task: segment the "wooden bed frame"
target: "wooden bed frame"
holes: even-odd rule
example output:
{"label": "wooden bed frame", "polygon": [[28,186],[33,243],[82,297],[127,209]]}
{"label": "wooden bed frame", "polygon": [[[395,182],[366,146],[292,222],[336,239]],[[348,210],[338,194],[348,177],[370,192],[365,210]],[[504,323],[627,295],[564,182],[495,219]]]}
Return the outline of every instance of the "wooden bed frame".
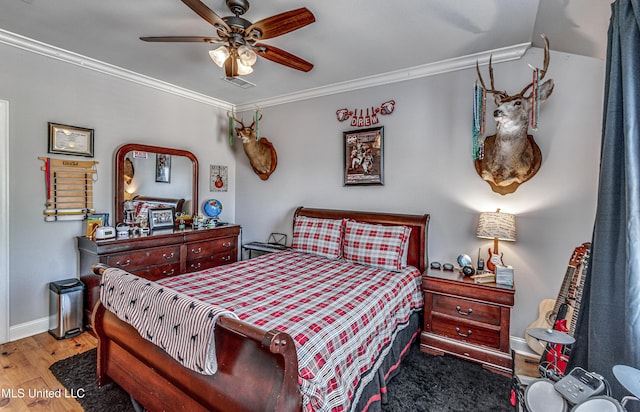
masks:
{"label": "wooden bed frame", "polygon": [[[150,411],[301,411],[302,400],[298,382],[298,363],[294,342],[288,334],[277,331],[266,331],[236,319],[225,317],[219,318],[216,325],[215,342],[218,361],[218,372],[213,375],[202,375],[183,367],[157,346],[141,337],[136,330],[98,303],[94,309],[93,326],[98,342],[97,376],[99,387],[114,381]],[[365,222],[387,225],[403,225],[412,227],[408,255],[408,264],[417,267],[422,273],[427,265],[427,234],[429,215],[411,215],[304,208],[300,207],[295,212],[295,216],[303,216],[334,219],[339,218],[350,218]],[[99,264],[94,267],[95,274],[101,274],[107,266]]]}

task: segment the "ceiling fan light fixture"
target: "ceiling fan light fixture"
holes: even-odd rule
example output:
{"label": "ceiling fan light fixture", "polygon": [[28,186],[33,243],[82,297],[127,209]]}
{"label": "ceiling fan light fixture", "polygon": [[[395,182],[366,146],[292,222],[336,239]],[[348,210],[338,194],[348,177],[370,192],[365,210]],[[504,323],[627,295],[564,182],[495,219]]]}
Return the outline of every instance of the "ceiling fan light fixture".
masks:
{"label": "ceiling fan light fixture", "polygon": [[209,54],[214,63],[220,67],[223,67],[224,63],[230,55],[229,49],[225,46],[222,46],[214,50],[209,51]]}
{"label": "ceiling fan light fixture", "polygon": [[253,68],[249,65],[247,65],[243,64],[240,58],[236,59],[237,70],[237,74],[240,75],[247,75],[252,73],[253,72]]}
{"label": "ceiling fan light fixture", "polygon": [[239,59],[242,64],[248,66],[253,66],[257,60],[257,56],[255,52],[249,47],[245,45],[241,45],[237,50]]}

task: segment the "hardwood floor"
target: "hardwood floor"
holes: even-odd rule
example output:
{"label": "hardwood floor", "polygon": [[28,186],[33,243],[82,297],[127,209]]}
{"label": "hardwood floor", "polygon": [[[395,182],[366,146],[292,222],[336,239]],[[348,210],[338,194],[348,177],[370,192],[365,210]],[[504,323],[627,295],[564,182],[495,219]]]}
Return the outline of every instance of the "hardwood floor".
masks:
{"label": "hardwood floor", "polygon": [[57,361],[83,352],[97,346],[97,339],[89,333],[85,332],[73,338],[58,340],[46,332],[34,336],[0,345],[0,365],[3,369],[0,373],[0,411],[84,411],[73,395],[81,396],[80,392],[76,394],[67,393],[62,385],[49,371],[49,367]]}

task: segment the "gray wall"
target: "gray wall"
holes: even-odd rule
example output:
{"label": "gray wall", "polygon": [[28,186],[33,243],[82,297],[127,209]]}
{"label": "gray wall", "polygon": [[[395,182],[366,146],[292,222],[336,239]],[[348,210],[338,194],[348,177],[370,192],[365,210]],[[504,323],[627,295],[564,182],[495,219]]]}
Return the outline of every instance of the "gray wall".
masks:
{"label": "gray wall", "polygon": [[44,222],[45,181],[38,156],[84,160],[88,158],[47,154],[47,121],[95,129],[95,159],[98,163],[98,180],[95,184],[94,203],[98,211],[109,212],[113,218],[113,159],[118,146],[132,142],[191,150],[199,159],[200,170],[199,203],[209,197],[219,198],[224,204],[223,219],[234,221],[235,182],[231,177],[228,193],[209,193],[209,164],[228,165],[230,177],[235,176],[235,157],[226,137],[226,110],[191,100],[18,49],[0,44],[0,100],[8,100],[10,107],[10,170],[9,211],[0,211],[10,214],[10,338],[41,330],[48,315],[48,282],[77,276],[77,256],[74,236],[84,235],[84,221]]}
{"label": "gray wall", "polygon": [[[540,129],[534,134],[544,156],[540,173],[509,196],[496,195],[476,174],[471,159],[471,88],[476,76],[472,69],[265,108],[259,132],[273,142],[278,152],[278,169],[264,182],[253,173],[239,144],[228,147],[224,110],[6,46],[0,45],[0,99],[10,103],[10,174],[9,209],[0,212],[10,214],[10,296],[12,339],[26,332],[42,331],[48,312],[47,282],[78,275],[74,237],[83,234],[83,222],[43,222],[44,178],[38,156],[47,156],[47,121],[95,128],[99,177],[94,198],[97,209],[113,213],[113,156],[118,145],[133,142],[175,147],[195,152],[200,161],[200,202],[212,196],[224,202],[223,219],[243,225],[243,241],[265,240],[271,231],[290,233],[292,212],[298,205],[409,213],[430,213],[429,259],[454,262],[457,255],[464,252],[475,258],[480,247],[484,256],[491,242],[474,237],[478,212],[499,209],[518,215],[518,242],[500,244],[507,263],[515,267],[517,292],[511,334],[523,337],[526,326],[536,318],[539,300],[556,296],[573,248],[591,237],[596,204],[604,63],[599,60],[552,52],[548,78],[555,78],[556,89],[541,111]],[[385,186],[349,187],[342,186],[342,132],[353,128],[336,120],[336,109],[373,106],[390,99],[397,101],[394,114],[379,118],[385,129]],[[518,92],[531,77],[527,64],[541,65],[542,50],[532,48],[521,61],[499,64],[495,69],[499,87]],[[229,193],[209,193],[209,164],[229,165]]]}
{"label": "gray wall", "polygon": [[[243,227],[245,241],[266,239],[270,232],[291,233],[292,213],[297,206],[339,208],[408,213],[430,213],[429,260],[454,263],[458,254],[465,253],[476,259],[480,247],[485,258],[492,242],[474,237],[479,212],[500,209],[517,215],[518,241],[500,243],[505,263],[514,266],[517,290],[510,334],[523,337],[526,326],[537,318],[539,300],[557,296],[571,254],[576,246],[590,240],[595,214],[601,122],[604,63],[600,60],[553,52],[547,78],[553,78],[556,85],[553,94],[541,109],[539,130],[533,133],[544,155],[541,169],[532,180],[520,186],[515,193],[503,196],[495,193],[476,173],[471,158],[471,121],[472,85],[476,78],[475,69],[466,70],[278,106],[265,108],[259,132],[272,141],[278,152],[278,167],[267,181],[261,181],[251,170],[246,160],[238,157],[236,211],[237,220]],[[353,128],[336,120],[336,110],[343,108],[363,108],[378,105],[390,99],[396,100],[394,114],[378,117],[384,129],[384,186],[356,187],[342,185],[342,132]],[[526,64],[541,66],[542,49],[532,49],[519,61],[495,66],[496,87],[517,93],[530,81],[531,71]],[[490,131],[496,129],[490,118],[486,123]]]}

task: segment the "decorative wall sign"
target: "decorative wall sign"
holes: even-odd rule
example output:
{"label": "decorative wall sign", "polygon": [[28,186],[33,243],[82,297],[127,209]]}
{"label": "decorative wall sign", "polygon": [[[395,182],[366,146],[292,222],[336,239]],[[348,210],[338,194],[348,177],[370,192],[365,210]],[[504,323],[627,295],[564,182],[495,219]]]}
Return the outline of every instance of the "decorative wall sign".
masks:
{"label": "decorative wall sign", "polygon": [[383,126],[373,128],[343,132],[344,158],[344,185],[383,185]]}
{"label": "decorative wall sign", "polygon": [[355,108],[354,110],[345,109],[347,108],[337,110],[336,114],[338,121],[343,122],[351,118],[350,125],[356,127],[366,127],[378,124],[378,115],[390,115],[394,110],[395,104],[393,99],[383,103],[378,107],[372,107],[364,109]]}
{"label": "decorative wall sign", "polygon": [[228,191],[228,166],[210,165],[210,192],[224,192]]}

